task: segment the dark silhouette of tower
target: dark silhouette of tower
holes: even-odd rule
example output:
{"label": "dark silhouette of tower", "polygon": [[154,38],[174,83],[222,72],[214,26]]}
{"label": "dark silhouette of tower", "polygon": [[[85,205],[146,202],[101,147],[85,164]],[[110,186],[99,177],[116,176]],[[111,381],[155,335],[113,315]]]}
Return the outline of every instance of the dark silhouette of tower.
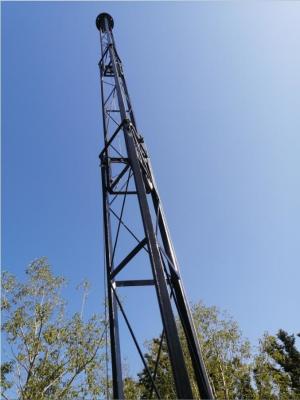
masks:
{"label": "dark silhouette of tower", "polygon": [[[114,24],[112,17],[106,13],[101,13],[96,20],[96,25],[100,33],[101,57],[99,64],[100,71],[104,140],[104,147],[100,155],[102,179],[104,229],[108,304],[113,386],[113,397],[117,399],[124,398],[120,346],[120,334],[118,322],[118,313],[122,314],[131,336],[151,381],[157,397],[161,398],[155,384],[157,365],[152,375],[148,367],[118,292],[120,287],[130,288],[152,286],[155,290],[163,328],[161,340],[166,340],[177,396],[180,400],[194,398],[175,319],[175,309],[182,325],[188,346],[195,377],[201,398],[213,399],[212,392],[202,357],[189,306],[184,290],[178,264],[168,229],[160,198],[150,162],[149,156],[142,137],[137,128],[135,118],[126,83],[121,60],[117,52],[112,31]],[[129,266],[141,253],[145,254],[151,276],[150,279],[141,278],[141,271]],[[126,247],[121,241],[121,235],[126,234],[135,241],[134,245],[117,261],[117,252],[124,252]],[[136,211],[129,214],[130,222],[125,222],[124,211],[128,201],[136,201]],[[129,269],[134,279],[122,279],[124,271]],[[139,236],[133,229],[139,229]],[[156,364],[159,365],[159,353]],[[135,302],[139,304],[138,295]]]}

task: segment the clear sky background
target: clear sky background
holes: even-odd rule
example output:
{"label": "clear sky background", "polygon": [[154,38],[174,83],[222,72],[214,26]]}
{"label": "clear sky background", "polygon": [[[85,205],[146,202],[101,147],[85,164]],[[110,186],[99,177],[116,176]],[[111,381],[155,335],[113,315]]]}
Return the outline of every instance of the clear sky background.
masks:
{"label": "clear sky background", "polygon": [[300,95],[300,2],[294,2],[141,2],[121,3],[89,2],[2,3],[2,266],[22,279],[26,266],[36,257],[47,256],[56,273],[65,275],[71,283],[65,294],[72,312],[80,308],[80,294],[73,288],[86,277],[92,284],[87,313],[102,311],[103,298],[103,260],[101,195],[98,155],[102,147],[102,127],[98,70],[99,38],[95,23],[97,14],[106,10],[114,17],[117,48],[122,59],[139,127],[146,140],[180,264],[188,298],[228,310],[238,322],[244,334],[254,345],[265,330],[275,334],[280,327],[291,333],[299,332],[300,276],[300,187],[300,121],[299,117]]}

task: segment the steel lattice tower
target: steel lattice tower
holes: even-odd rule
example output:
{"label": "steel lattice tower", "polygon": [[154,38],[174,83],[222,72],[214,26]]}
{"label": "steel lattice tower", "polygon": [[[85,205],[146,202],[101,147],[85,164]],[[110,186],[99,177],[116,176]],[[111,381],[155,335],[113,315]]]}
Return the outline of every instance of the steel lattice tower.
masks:
{"label": "steel lattice tower", "polygon": [[[113,398],[124,399],[118,318],[118,311],[122,314],[131,336],[152,382],[152,391],[160,398],[155,382],[156,372],[159,361],[159,351],[154,374],[150,372],[143,355],[118,293],[118,288],[123,287],[133,288],[151,285],[155,288],[163,328],[160,347],[164,338],[166,341],[178,399],[191,399],[193,395],[176,323],[175,314],[176,309],[185,335],[200,396],[205,399],[212,399],[213,395],[201,354],[191,314],[184,290],[177,261],[168,229],[160,198],[143,138],[138,131],[126,83],[120,58],[117,52],[112,31],[114,24],[112,17],[106,13],[101,13],[96,20],[96,25],[100,33],[101,57],[99,64],[101,83],[101,92],[104,136],[104,147],[100,154],[103,201],[103,209],[108,308],[110,333],[111,355],[113,386]],[[146,253],[151,279],[143,279],[137,274],[134,279],[125,279],[119,278],[140,253]],[[129,218],[141,220],[141,238],[125,223],[124,216],[125,201],[134,198],[137,204],[137,211],[135,217],[131,214]],[[116,255],[121,237],[121,229],[135,240],[135,245],[116,263]],[[133,268],[129,271],[134,274],[136,270]],[[118,211],[114,208],[118,203]]]}

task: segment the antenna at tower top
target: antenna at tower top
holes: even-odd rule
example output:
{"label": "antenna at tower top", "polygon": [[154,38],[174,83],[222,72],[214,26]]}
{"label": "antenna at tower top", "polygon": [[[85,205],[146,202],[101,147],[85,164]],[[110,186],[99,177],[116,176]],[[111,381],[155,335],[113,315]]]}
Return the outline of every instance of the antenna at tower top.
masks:
{"label": "antenna at tower top", "polygon": [[96,21],[96,25],[99,31],[101,30],[102,32],[106,31],[106,27],[105,20],[109,21],[108,22],[108,26],[109,30],[112,30],[114,26],[114,21],[112,17],[107,13],[101,13],[97,16]]}

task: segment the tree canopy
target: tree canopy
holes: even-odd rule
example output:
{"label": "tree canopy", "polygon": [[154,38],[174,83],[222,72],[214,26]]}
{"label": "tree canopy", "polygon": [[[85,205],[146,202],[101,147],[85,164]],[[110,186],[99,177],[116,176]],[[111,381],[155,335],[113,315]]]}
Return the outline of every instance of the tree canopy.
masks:
{"label": "tree canopy", "polygon": [[[54,275],[46,258],[33,261],[26,270],[26,279],[23,283],[7,272],[2,272],[2,330],[4,334],[5,350],[2,355],[1,374],[1,394],[4,399],[38,400],[55,399],[98,399],[107,397],[107,387],[111,398],[111,382],[107,380],[104,352],[105,345],[104,336],[107,327],[103,319],[97,314],[84,321],[83,314],[88,292],[89,285],[86,281],[78,286],[83,289],[81,310],[68,318],[66,311],[66,304],[61,295],[62,289],[66,283],[63,277]],[[265,333],[261,339],[257,351],[253,351],[249,341],[244,338],[236,321],[226,313],[215,307],[207,307],[200,301],[191,307],[196,330],[211,384],[216,400],[300,400],[300,353],[296,346],[296,336],[280,329],[275,336]],[[125,375],[124,380],[125,399],[154,399],[159,397],[165,399],[177,399],[164,335],[148,340],[145,346],[145,357],[148,367],[141,370],[136,377]],[[180,336],[195,398],[199,398],[196,382],[193,375],[191,362],[182,328],[178,322]],[[152,385],[152,378],[155,382],[155,389]]]}
{"label": "tree canopy", "polygon": [[97,316],[91,317],[87,322],[83,321],[82,316],[78,312],[68,319],[65,312],[65,303],[60,294],[62,287],[65,283],[65,278],[54,276],[46,259],[42,258],[33,262],[26,270],[27,279],[25,283],[21,283],[13,276],[6,272],[2,273],[2,303],[3,321],[2,326],[8,350],[1,368],[2,382],[1,389],[3,399],[41,400],[52,398],[58,399],[91,398],[96,399],[102,394],[103,358],[100,351],[104,344],[103,338],[104,326],[103,321]]}
{"label": "tree canopy", "polygon": [[[300,399],[299,391],[300,377],[299,369],[300,365],[299,358],[300,354],[296,347],[294,335],[289,335],[281,329],[275,337],[266,333],[261,340],[258,352],[254,353],[248,340],[244,339],[237,323],[227,314],[214,307],[208,307],[200,302],[192,306],[192,312],[199,341],[214,394],[217,400],[236,400],[241,399],[266,400],[277,400]],[[145,357],[152,375],[156,377],[155,384],[161,398],[172,399],[176,398],[170,364],[167,353],[167,347],[163,336],[152,340],[148,343]],[[143,369],[135,382],[137,393],[140,393],[133,398],[156,398],[148,372]],[[199,397],[186,344],[181,329],[181,337],[195,399]],[[131,394],[132,392],[133,382],[131,382]],[[157,363],[158,356],[160,361]]]}

